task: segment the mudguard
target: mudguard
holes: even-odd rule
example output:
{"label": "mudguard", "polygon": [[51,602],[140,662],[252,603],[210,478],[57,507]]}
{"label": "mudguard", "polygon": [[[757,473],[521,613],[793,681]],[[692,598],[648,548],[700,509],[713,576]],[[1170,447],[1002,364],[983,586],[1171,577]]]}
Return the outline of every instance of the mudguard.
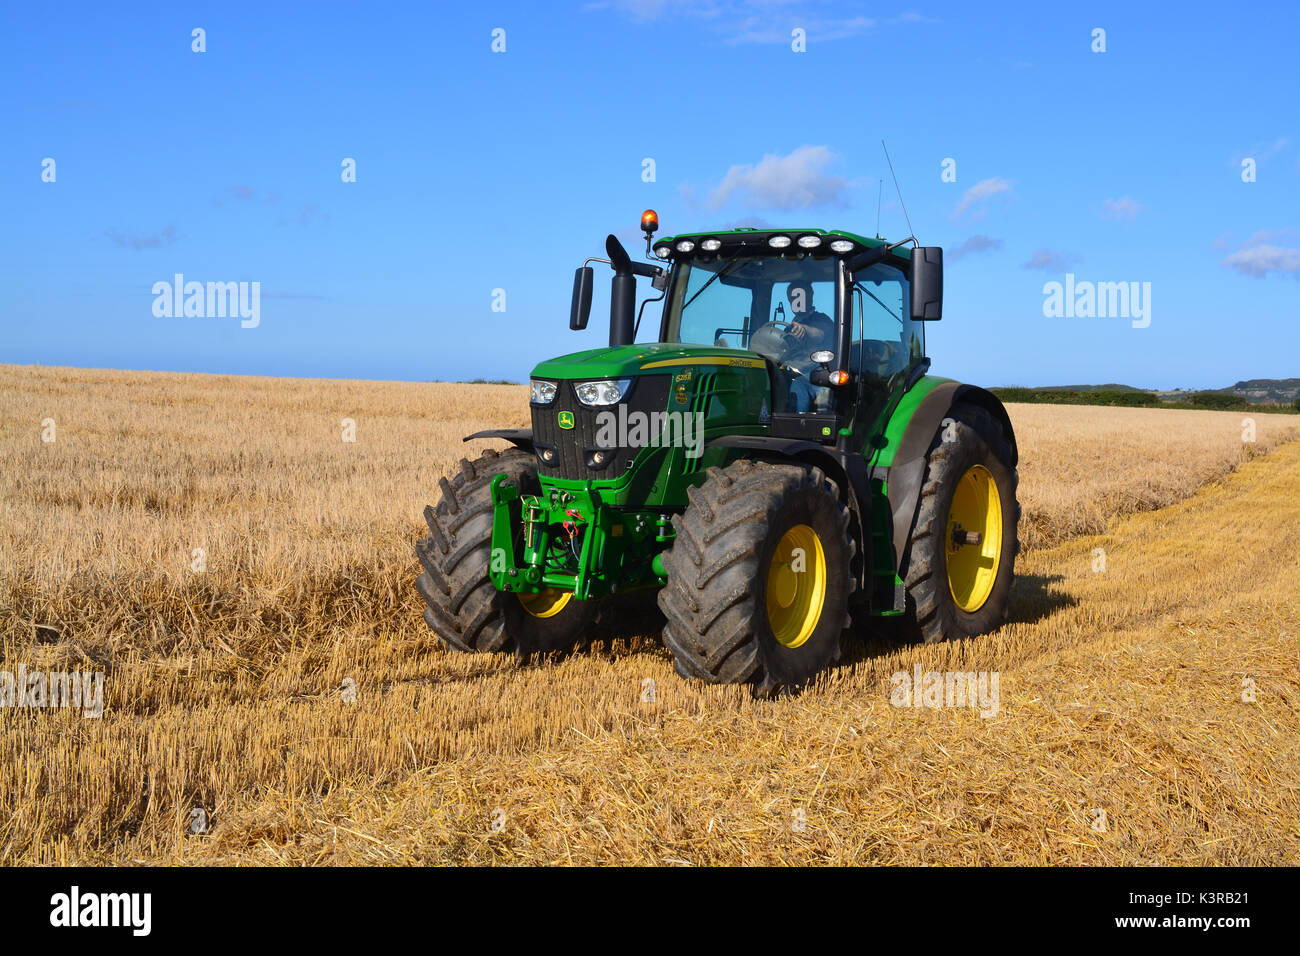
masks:
{"label": "mudguard", "polygon": [[[896,569],[900,577],[904,576],[908,546],[917,514],[928,454],[934,438],[953,405],[960,402],[983,407],[1002,424],[1008,437],[1012,453],[1011,467],[1016,467],[1018,460],[1018,448],[1009,416],[1001,401],[986,389],[957,382],[944,382],[930,391],[913,412],[887,471],[887,496],[891,511],[891,522]],[[884,477],[877,472],[873,477]]]}
{"label": "mudguard", "polygon": [[860,571],[855,574],[859,587],[866,588],[872,573],[872,552],[869,535],[871,498],[866,461],[861,454],[843,448],[800,439],[764,436],[730,435],[708,441],[707,447],[740,449],[771,460],[790,460],[820,466],[844,492],[857,535],[859,554],[862,560]]}
{"label": "mudguard", "polygon": [[480,431],[464,437],[461,441],[466,442],[476,439],[497,438],[504,439],[519,448],[530,453],[534,451],[532,432],[531,428],[519,428],[515,429],[496,429]]}

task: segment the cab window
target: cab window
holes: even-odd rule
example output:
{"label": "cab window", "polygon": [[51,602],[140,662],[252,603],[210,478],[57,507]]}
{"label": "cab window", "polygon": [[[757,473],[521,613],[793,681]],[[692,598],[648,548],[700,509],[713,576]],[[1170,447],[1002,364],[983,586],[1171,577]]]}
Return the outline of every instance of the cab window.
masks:
{"label": "cab window", "polygon": [[853,366],[865,376],[888,378],[909,367],[924,354],[923,339],[923,324],[912,320],[910,314],[910,287],[904,272],[884,263],[877,263],[855,277],[854,294],[854,320],[851,349]]}

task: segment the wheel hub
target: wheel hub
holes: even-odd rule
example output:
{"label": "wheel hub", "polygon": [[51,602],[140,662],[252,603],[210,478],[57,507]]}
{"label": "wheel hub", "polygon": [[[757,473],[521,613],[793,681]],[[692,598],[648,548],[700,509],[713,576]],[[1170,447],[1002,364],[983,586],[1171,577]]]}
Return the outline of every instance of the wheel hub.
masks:
{"label": "wheel hub", "polygon": [[766,581],[766,608],[773,635],[781,645],[791,648],[798,647],[807,641],[819,623],[826,595],[828,574],[824,550],[816,533],[809,525],[799,524],[784,533],[772,555]]}
{"label": "wheel hub", "polygon": [[992,474],[983,465],[975,464],[963,474],[954,491],[947,518],[947,529],[945,554],[950,591],[957,606],[967,613],[974,613],[984,605],[992,591],[1000,562],[1002,543],[1002,515],[1000,494]]}
{"label": "wheel hub", "polygon": [[534,593],[522,593],[518,595],[521,604],[528,613],[534,617],[541,618],[549,618],[563,610],[573,596],[571,592],[553,588],[548,588],[540,592]]}
{"label": "wheel hub", "polygon": [[793,603],[796,597],[798,588],[796,575],[788,563],[781,563],[774,570],[772,585],[773,596],[780,607],[784,609],[789,608]]}

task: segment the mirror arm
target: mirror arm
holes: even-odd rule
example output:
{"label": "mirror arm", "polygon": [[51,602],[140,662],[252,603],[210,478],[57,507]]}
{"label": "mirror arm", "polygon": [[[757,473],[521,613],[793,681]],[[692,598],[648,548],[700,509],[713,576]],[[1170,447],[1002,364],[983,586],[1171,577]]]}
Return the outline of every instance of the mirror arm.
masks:
{"label": "mirror arm", "polygon": [[896,249],[910,242],[916,244],[915,237],[910,236],[897,242],[879,246],[860,254],[848,262],[849,272],[856,273],[871,265],[884,259]]}

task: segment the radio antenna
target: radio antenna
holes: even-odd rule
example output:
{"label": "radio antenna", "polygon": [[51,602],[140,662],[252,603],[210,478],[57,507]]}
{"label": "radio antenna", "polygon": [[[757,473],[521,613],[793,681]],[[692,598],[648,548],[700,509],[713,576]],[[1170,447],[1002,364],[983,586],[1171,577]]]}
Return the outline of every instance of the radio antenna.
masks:
{"label": "radio antenna", "polygon": [[878,195],[877,218],[876,238],[881,239],[880,230],[880,225],[881,203],[883,187],[883,179],[878,179]]}
{"label": "radio antenna", "polygon": [[884,150],[895,185],[897,194],[908,225],[909,232],[914,239],[915,235],[901,193],[898,182],[884,139],[882,139],[882,148]]}

